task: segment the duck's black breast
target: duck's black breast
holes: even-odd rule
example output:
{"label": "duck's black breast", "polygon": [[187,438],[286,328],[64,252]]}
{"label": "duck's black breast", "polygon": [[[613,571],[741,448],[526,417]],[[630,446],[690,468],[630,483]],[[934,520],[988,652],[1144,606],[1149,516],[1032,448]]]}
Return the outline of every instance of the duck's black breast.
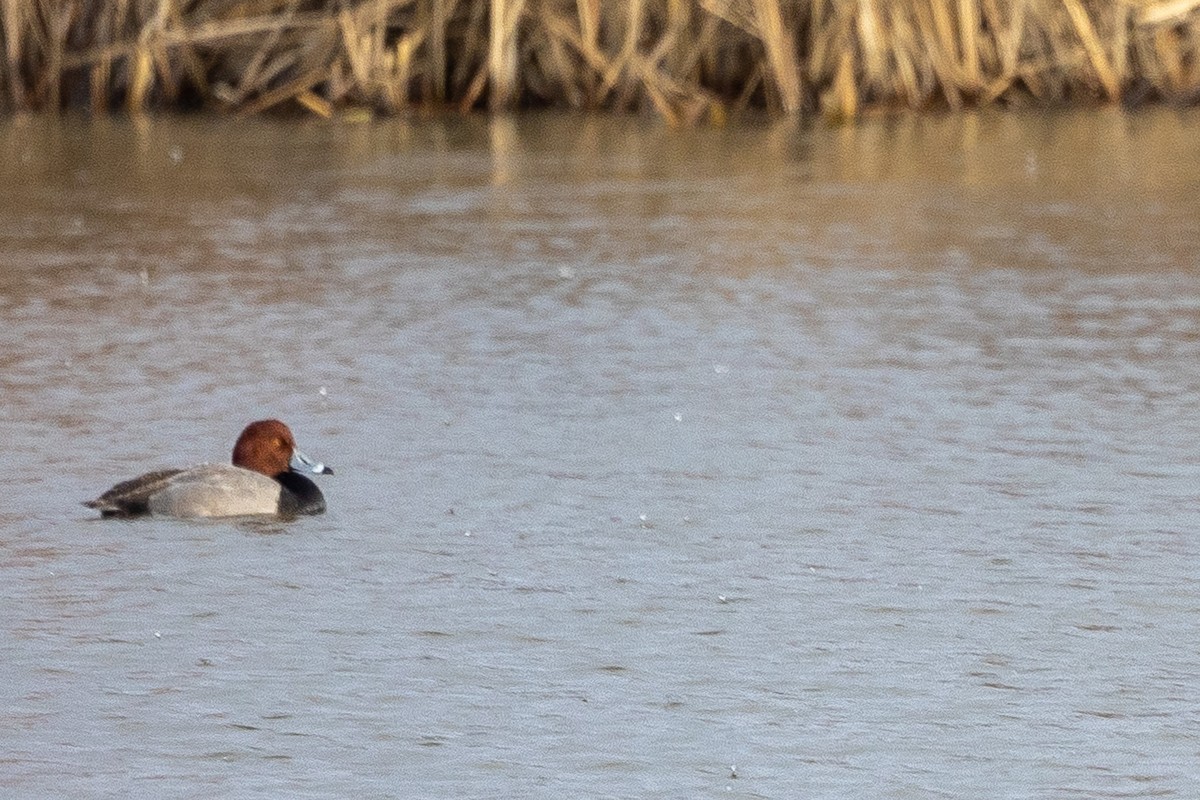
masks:
{"label": "duck's black breast", "polygon": [[320,514],[326,512],[326,504],[323,495],[315,483],[306,477],[294,471],[288,470],[275,476],[275,480],[281,484],[282,488],[279,504],[279,514],[284,515],[307,515]]}

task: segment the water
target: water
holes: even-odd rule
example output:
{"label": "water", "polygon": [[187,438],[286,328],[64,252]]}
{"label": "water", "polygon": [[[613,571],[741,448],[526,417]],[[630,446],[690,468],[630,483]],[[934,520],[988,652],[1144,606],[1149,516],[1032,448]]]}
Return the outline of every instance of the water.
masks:
{"label": "water", "polygon": [[[0,795],[15,797],[732,797],[1190,797],[1200,776],[1200,658],[1193,636],[1200,599],[1200,373],[1200,202],[1196,112],[1089,113],[882,120],[832,131],[763,124],[722,131],[669,131],[647,121],[542,117],[383,123],[359,127],[236,121],[89,122],[19,118],[2,123],[0,407],[8,490],[0,515]],[[306,453],[337,468],[321,481],[330,513],[290,523],[262,521],[101,521],[78,503],[142,469],[226,458],[243,423],[268,415],[288,420]]]}

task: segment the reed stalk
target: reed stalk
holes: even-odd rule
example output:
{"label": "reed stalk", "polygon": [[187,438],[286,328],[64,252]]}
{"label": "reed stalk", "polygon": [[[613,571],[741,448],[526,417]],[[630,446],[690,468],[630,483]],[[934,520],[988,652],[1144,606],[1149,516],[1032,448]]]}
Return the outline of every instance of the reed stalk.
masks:
{"label": "reed stalk", "polygon": [[756,107],[785,116],[812,112],[845,119],[875,107],[957,108],[987,103],[1200,102],[1200,0],[620,0],[64,0],[0,0],[0,111],[89,108],[94,111],[205,108],[246,113],[275,109],[331,116],[343,108],[395,114],[416,108],[507,109],[550,106],[581,109],[654,110],[670,122],[725,118],[727,112]]}

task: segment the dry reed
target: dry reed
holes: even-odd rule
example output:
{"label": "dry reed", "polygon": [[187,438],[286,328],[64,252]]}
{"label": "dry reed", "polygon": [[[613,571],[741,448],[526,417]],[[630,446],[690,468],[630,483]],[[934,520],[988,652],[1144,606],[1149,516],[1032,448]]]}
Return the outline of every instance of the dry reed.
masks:
{"label": "dry reed", "polygon": [[1200,101],[1200,0],[338,0],[0,0],[0,111],[89,107],[93,110],[206,107],[250,113],[291,107],[327,117],[349,106],[391,113],[411,108],[544,107],[629,110],[653,108],[672,123],[713,118],[751,106],[785,114],[816,110],[830,117],[854,117],[864,106],[955,107],[992,103]]}

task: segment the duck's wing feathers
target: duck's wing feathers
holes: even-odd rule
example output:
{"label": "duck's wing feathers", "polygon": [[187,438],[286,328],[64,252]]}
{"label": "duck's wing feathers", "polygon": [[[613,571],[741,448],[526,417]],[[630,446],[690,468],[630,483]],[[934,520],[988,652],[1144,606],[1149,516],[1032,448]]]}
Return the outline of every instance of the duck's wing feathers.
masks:
{"label": "duck's wing feathers", "polygon": [[168,479],[162,489],[149,498],[149,510],[152,514],[184,518],[277,514],[280,510],[282,487],[279,482],[263,474],[226,464],[206,464],[189,469]]}
{"label": "duck's wing feathers", "polygon": [[151,496],[165,487],[171,480],[186,470],[180,469],[166,469],[146,473],[138,477],[118,483],[94,500],[83,502],[85,506],[99,510],[104,517],[121,516],[135,516],[149,513],[149,500]]}

